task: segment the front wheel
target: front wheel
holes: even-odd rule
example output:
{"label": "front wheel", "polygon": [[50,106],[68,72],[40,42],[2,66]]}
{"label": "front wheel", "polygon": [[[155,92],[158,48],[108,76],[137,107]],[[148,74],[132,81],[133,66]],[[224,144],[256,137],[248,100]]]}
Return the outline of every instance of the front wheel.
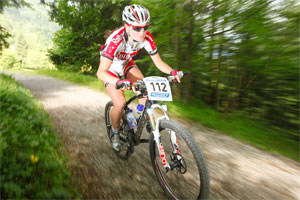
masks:
{"label": "front wheel", "polygon": [[[203,155],[191,136],[184,128],[174,121],[166,120],[162,120],[159,125],[160,139],[162,145],[163,145],[166,158],[171,167],[171,170],[167,170],[163,167],[162,163],[153,134],[151,134],[150,143],[150,155],[153,169],[160,184],[163,189],[171,199],[209,199],[210,187],[209,176]],[[172,142],[174,139],[176,135],[176,146]],[[173,138],[171,140],[171,133]],[[174,146],[176,147],[174,151]]]}

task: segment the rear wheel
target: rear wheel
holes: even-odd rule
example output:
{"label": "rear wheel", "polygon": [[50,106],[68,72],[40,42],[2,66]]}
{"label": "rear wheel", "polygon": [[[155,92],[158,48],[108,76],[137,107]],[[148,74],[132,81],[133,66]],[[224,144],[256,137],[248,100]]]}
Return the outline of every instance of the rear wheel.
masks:
{"label": "rear wheel", "polygon": [[[165,151],[166,159],[173,169],[167,171],[162,165],[162,163],[153,134],[151,134],[150,143],[150,155],[153,169],[160,184],[164,191],[173,199],[208,199],[209,197],[210,188],[209,177],[204,158],[200,150],[188,132],[184,128],[173,121],[167,120],[162,120],[160,123],[160,139]],[[179,153],[174,153],[170,136],[172,130],[176,135]]]}
{"label": "rear wheel", "polygon": [[[132,142],[132,138],[133,134],[131,129],[130,128],[126,118],[125,114],[123,114],[120,124],[119,132],[120,138],[120,149],[121,150],[117,151],[114,149],[113,149],[116,154],[121,158],[124,159],[128,159],[128,158],[133,152],[133,150],[134,146]],[[113,109],[113,105],[112,101],[110,101],[106,104],[105,111],[105,120],[107,132],[110,141],[111,143],[111,129],[112,125],[110,115],[112,107]]]}

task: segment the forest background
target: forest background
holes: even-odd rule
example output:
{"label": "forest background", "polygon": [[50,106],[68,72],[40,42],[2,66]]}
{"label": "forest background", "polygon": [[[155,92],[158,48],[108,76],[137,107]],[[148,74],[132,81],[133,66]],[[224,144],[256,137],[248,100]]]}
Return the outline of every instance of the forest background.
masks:
{"label": "forest background", "polygon": [[[69,0],[40,1],[36,0],[27,0],[32,8],[27,7],[17,10],[8,7],[0,17],[2,39],[5,32],[11,34],[11,37],[4,37],[6,43],[1,43],[2,54],[0,60],[0,65],[10,68],[14,67],[29,68],[48,68],[62,71],[83,73],[94,77],[99,63],[99,49],[105,42],[104,36],[107,30],[112,30],[123,25],[121,14],[124,6],[135,3],[143,5],[149,9],[151,14],[151,19],[149,30],[153,35],[160,54],[164,61],[174,68],[192,73],[180,86],[173,87],[175,98],[186,105],[197,107],[209,107],[226,119],[233,115],[241,119],[250,120],[270,129],[288,140],[299,141],[299,26],[300,22],[299,3],[293,0],[205,0],[201,1],[193,0],[156,0],[146,1],[136,0],[132,1],[112,0],[99,1]],[[145,75],[162,75],[155,67],[146,52],[142,51],[139,55],[135,57],[136,62]],[[54,23],[48,23],[48,13],[50,18]],[[10,44],[10,48],[4,48],[6,44]]]}

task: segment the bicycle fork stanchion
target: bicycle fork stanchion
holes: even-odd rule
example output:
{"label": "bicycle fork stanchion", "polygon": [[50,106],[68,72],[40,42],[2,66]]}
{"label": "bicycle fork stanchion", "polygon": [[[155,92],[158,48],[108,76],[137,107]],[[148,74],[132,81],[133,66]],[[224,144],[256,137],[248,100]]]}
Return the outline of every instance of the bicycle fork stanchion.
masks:
{"label": "bicycle fork stanchion", "polygon": [[[178,160],[182,159],[181,158],[180,154],[179,147],[175,132],[170,130],[168,131],[170,136],[171,142],[173,149],[173,155],[177,157]],[[167,110],[167,106],[164,104],[162,105],[161,105],[160,109],[163,110],[164,113],[167,118],[167,120],[170,120],[168,116]]]}
{"label": "bicycle fork stanchion", "polygon": [[[162,142],[161,144],[159,129],[159,121],[164,119],[169,120],[169,117],[166,110],[168,110],[167,109],[166,105],[162,105],[162,106],[158,104],[153,104],[149,109],[148,107],[147,112],[150,118],[152,125],[153,130],[152,132],[154,136],[154,141],[156,142],[158,150],[162,163],[163,167],[165,168],[167,172],[171,169],[170,165],[167,160],[164,149]],[[156,119],[154,122],[153,109],[157,108],[163,111],[164,113],[164,115]]]}
{"label": "bicycle fork stanchion", "polygon": [[170,136],[173,149],[173,154],[176,155],[179,160],[181,158],[180,155],[179,147],[176,135],[174,131],[169,131]]}

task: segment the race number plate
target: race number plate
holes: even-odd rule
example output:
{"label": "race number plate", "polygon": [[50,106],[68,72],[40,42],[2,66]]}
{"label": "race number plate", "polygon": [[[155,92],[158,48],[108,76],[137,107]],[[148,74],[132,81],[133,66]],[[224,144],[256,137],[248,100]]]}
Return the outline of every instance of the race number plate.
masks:
{"label": "race number plate", "polygon": [[172,95],[170,86],[169,82],[166,78],[162,77],[146,77],[148,78],[144,78],[143,80],[146,85],[148,93],[149,100],[164,101],[172,101]]}

